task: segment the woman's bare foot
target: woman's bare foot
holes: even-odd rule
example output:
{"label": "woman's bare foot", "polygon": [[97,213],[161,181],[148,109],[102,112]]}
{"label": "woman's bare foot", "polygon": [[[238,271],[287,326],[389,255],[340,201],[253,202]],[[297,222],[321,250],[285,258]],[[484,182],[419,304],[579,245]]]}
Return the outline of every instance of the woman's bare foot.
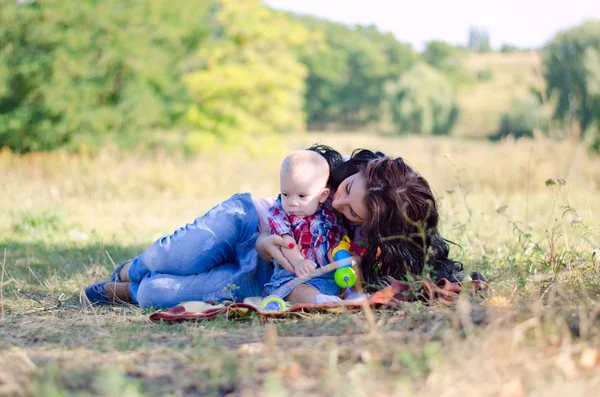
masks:
{"label": "woman's bare foot", "polygon": [[133,301],[129,289],[130,282],[110,282],[110,281],[105,284],[105,294],[108,299],[114,302],[132,303]]}

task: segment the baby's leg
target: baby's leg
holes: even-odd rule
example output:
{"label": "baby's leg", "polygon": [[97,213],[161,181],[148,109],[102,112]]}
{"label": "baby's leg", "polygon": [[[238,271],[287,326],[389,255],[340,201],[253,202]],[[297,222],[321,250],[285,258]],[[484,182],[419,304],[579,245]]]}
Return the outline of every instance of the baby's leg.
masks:
{"label": "baby's leg", "polygon": [[312,286],[305,284],[300,284],[295,287],[292,291],[284,300],[296,303],[315,303],[314,298],[320,294],[319,290]]}
{"label": "baby's leg", "polygon": [[300,284],[294,288],[290,294],[284,300],[297,303],[318,303],[335,302],[341,300],[340,298],[334,295],[327,295],[321,294],[319,290],[311,285],[304,284]]}

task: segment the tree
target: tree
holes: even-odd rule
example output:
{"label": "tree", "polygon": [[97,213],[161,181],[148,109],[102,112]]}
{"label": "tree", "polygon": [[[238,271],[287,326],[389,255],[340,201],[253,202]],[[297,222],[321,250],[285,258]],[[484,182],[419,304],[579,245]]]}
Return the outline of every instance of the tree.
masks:
{"label": "tree", "polygon": [[455,97],[452,85],[444,75],[426,64],[417,64],[408,72],[402,76],[398,83],[388,87],[391,95],[390,101],[394,120],[399,133],[417,133],[427,135],[446,135],[450,133],[458,115]]}
{"label": "tree", "polygon": [[587,21],[581,25],[571,29],[559,32],[545,49],[545,77],[548,96],[557,95],[557,100],[554,114],[556,118],[567,122],[571,120],[578,122],[581,131],[585,133],[594,120],[594,116],[598,114],[600,97],[595,88],[598,67],[597,59],[600,48],[600,21]]}
{"label": "tree", "polygon": [[212,12],[213,29],[209,38],[203,42],[194,59],[195,68],[185,74],[184,81],[194,99],[194,104],[188,108],[187,121],[201,130],[222,136],[240,134],[254,134],[300,130],[304,122],[303,108],[304,80],[306,73],[304,66],[297,60],[295,48],[304,45],[310,38],[309,32],[300,24],[290,22],[283,13],[271,10],[257,0],[218,0]]}
{"label": "tree", "polygon": [[457,55],[457,49],[451,45],[445,42],[437,40],[433,40],[426,43],[425,49],[422,55],[424,61],[435,68],[442,69],[454,68],[458,64]]}
{"label": "tree", "polygon": [[469,27],[468,42],[467,46],[474,51],[479,52],[489,52],[491,49],[489,34],[487,30],[483,28],[481,28],[474,26]]}
{"label": "tree", "polygon": [[591,98],[591,111],[594,116],[592,122],[589,124],[584,132],[586,142],[589,148],[600,153],[600,51],[593,48],[588,48],[585,53],[584,60],[584,65],[587,76],[587,86],[588,92]]}
{"label": "tree", "polygon": [[437,40],[426,42],[426,46],[422,54],[423,60],[437,70],[443,73],[452,85],[455,92],[459,90],[461,86],[472,82],[472,75],[463,67],[459,53],[459,49],[445,42]]}
{"label": "tree", "polygon": [[0,65],[0,143],[18,151],[47,150],[68,144],[84,134],[95,136],[137,134],[147,129],[168,127],[181,118],[187,94],[181,80],[178,65],[204,35],[204,19],[206,7],[200,2],[173,7],[167,2],[155,0],[123,2],[119,0],[98,1],[80,0],[75,7],[71,0],[40,0],[28,2],[17,2],[13,0],[0,0]]}
{"label": "tree", "polygon": [[322,128],[329,123],[337,123],[347,126],[358,127],[384,118],[384,107],[386,99],[385,86],[387,82],[395,81],[415,63],[417,56],[408,44],[398,42],[393,35],[380,33],[374,26],[358,26],[354,28],[341,24],[304,16],[290,16],[290,18],[300,20],[310,31],[318,33],[322,39],[322,44],[301,49],[300,58],[308,69],[307,86],[305,101],[309,125]]}

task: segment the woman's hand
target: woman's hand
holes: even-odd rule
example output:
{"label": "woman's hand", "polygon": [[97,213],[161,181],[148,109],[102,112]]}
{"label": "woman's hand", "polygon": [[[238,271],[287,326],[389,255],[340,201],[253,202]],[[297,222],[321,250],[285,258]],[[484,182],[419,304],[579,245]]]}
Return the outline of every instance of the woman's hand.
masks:
{"label": "woman's hand", "polygon": [[291,273],[295,273],[294,268],[289,261],[285,257],[282,251],[282,248],[289,248],[289,244],[280,236],[273,234],[262,233],[257,240],[255,247],[260,257],[267,261],[274,259],[285,269]]}

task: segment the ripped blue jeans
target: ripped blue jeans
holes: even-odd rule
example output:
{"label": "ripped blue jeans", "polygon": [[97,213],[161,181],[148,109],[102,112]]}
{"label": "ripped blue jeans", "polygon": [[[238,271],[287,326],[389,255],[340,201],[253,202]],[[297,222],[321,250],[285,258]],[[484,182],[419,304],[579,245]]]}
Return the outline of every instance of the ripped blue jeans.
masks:
{"label": "ripped blue jeans", "polygon": [[272,274],[272,266],[259,257],[255,249],[255,244],[258,237],[258,216],[250,194],[244,193],[235,195],[216,206],[190,224],[180,228],[170,235],[163,236],[142,253],[133,259],[127,274],[131,280],[130,289],[132,298],[142,307],[170,308],[184,301],[212,301],[233,300],[240,301],[248,297],[262,295],[265,286]]}

